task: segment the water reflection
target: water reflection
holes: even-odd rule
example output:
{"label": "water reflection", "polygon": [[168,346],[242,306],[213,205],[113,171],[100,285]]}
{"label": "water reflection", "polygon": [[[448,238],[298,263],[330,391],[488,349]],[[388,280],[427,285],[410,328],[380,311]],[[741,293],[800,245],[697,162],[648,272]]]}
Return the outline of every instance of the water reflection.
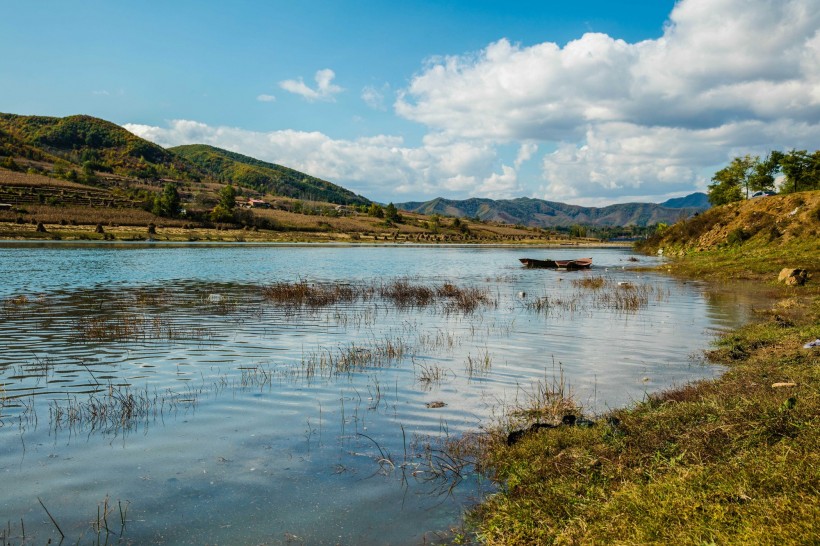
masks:
{"label": "water reflection", "polygon": [[[727,313],[722,303],[708,300],[700,286],[629,270],[626,250],[583,250],[600,265],[588,273],[521,270],[517,250],[504,248],[170,247],[55,246],[0,248],[1,299],[0,360],[0,471],[4,475],[3,512],[25,516],[28,536],[55,536],[53,527],[39,516],[38,495],[80,535],[101,499],[129,500],[128,539],[164,543],[247,542],[333,544],[420,543],[426,531],[446,529],[487,485],[444,452],[443,445],[490,422],[534,382],[562,372],[578,398],[592,413],[642,398],[644,392],[716,373],[692,357],[707,341],[704,332],[744,318]],[[317,298],[321,287],[346,296],[319,304],[282,304],[265,291],[275,284]],[[458,287],[484,294],[476,307],[453,306]],[[406,301],[384,287],[397,280],[405,283]],[[585,279],[601,286],[595,289],[576,282]]]}

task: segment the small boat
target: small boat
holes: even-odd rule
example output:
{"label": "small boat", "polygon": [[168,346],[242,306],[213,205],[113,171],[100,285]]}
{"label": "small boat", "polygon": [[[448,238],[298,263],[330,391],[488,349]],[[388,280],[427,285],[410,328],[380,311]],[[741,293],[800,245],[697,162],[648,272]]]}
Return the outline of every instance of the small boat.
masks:
{"label": "small boat", "polygon": [[592,264],[592,258],[584,258],[565,260],[550,260],[552,259],[543,260],[528,258],[520,258],[521,263],[528,268],[547,268],[573,270],[590,268]]}

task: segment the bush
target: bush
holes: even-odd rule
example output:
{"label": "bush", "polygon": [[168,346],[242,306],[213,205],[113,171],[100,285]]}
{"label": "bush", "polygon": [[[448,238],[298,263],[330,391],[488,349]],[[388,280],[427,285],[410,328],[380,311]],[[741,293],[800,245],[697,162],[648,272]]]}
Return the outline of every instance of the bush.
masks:
{"label": "bush", "polygon": [[727,243],[731,245],[738,245],[749,239],[750,235],[745,231],[741,228],[737,228],[729,233],[727,237]]}

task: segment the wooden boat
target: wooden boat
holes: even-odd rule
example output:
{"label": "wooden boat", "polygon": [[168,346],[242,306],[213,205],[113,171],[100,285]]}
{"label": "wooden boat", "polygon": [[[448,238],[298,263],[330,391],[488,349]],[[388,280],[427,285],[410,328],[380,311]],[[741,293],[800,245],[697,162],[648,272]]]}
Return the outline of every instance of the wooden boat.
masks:
{"label": "wooden boat", "polygon": [[565,260],[550,260],[552,259],[543,260],[528,258],[520,258],[521,263],[528,268],[547,268],[573,270],[590,268],[592,264],[592,258],[584,258]]}

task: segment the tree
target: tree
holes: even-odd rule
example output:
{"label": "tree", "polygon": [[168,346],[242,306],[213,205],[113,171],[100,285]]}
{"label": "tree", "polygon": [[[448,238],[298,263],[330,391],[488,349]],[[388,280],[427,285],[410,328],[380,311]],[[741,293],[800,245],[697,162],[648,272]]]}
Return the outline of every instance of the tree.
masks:
{"label": "tree", "polygon": [[778,151],[772,151],[763,161],[758,160],[755,164],[749,180],[749,186],[752,191],[773,191],[775,188],[775,174],[781,170],[780,164],[784,154]]}
{"label": "tree", "polygon": [[236,205],[236,190],[230,183],[221,189],[219,193],[219,202],[211,213],[211,220],[217,222],[232,222],[234,219],[234,209]]}
{"label": "tree", "polygon": [[174,217],[179,214],[181,206],[181,200],[175,183],[169,183],[165,185],[161,194],[155,196],[152,209],[152,213],[158,216],[169,217]]}
{"label": "tree", "polygon": [[748,155],[734,158],[728,166],[716,172],[712,179],[713,183],[709,185],[708,196],[711,205],[718,206],[743,199],[742,189],[746,189],[746,198],[749,194],[751,177],[755,171],[755,167],[759,161],[759,157]]}
{"label": "tree", "polygon": [[396,222],[401,222],[401,217],[398,212],[398,210],[391,201],[384,209],[384,216],[387,221]]}
{"label": "tree", "polygon": [[586,237],[587,233],[587,228],[578,224],[573,224],[570,229],[570,237]]}
{"label": "tree", "polygon": [[368,215],[378,218],[384,218],[385,214],[384,215],[384,210],[380,205],[376,203],[372,203],[368,209]]}
{"label": "tree", "polygon": [[11,156],[5,158],[1,163],[0,161],[0,167],[14,171],[19,171],[20,168]]}
{"label": "tree", "polygon": [[221,189],[219,193],[219,199],[220,197],[219,205],[221,205],[225,208],[229,210],[233,210],[236,205],[236,198],[237,192],[233,185],[229,184]]}
{"label": "tree", "polygon": [[780,163],[781,169],[786,178],[782,190],[786,192],[794,192],[820,188],[820,151],[816,151],[811,155],[805,150],[792,150],[782,156]]}

